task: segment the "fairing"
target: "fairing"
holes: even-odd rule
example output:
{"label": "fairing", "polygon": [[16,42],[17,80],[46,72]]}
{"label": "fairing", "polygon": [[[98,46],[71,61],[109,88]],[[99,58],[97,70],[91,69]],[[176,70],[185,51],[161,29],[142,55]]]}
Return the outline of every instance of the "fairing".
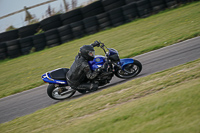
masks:
{"label": "fairing", "polygon": [[118,54],[119,55],[117,50],[116,50],[112,48],[108,48],[109,52],[109,56],[116,54]]}

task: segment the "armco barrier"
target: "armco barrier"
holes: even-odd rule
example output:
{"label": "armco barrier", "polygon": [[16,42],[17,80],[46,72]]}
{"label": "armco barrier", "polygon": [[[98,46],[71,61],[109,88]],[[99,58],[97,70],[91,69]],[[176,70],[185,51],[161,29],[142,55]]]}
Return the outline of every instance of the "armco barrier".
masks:
{"label": "armco barrier", "polygon": [[[42,50],[46,47],[53,47],[69,41],[73,39],[82,37],[87,34],[92,34],[110,27],[118,26],[126,22],[129,22],[133,20],[138,17],[147,17],[153,13],[157,12],[166,8],[176,7],[178,4],[183,3],[190,2],[190,0],[100,0],[86,6],[82,8],[78,8],[63,14],[56,15],[45,19],[38,23],[22,27],[18,29],[6,32],[0,33],[0,61],[8,57],[13,58],[17,57],[21,55],[30,53],[30,50],[34,47],[36,52]],[[33,35],[37,32],[38,28],[42,28],[45,32],[37,35]]]}

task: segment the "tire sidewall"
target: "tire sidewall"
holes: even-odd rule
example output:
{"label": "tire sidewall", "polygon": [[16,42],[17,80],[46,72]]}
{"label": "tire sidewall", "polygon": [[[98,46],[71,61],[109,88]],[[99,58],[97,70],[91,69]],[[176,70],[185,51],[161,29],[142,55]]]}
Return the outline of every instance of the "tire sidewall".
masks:
{"label": "tire sidewall", "polygon": [[[136,76],[140,73],[142,69],[142,65],[139,61],[135,60],[134,61],[134,62],[130,64],[136,65],[139,69],[136,73],[128,76],[121,76],[119,73],[120,70],[117,70],[115,73],[115,75],[119,78],[128,79]],[[128,63],[127,65],[129,65]],[[125,66],[124,65],[124,67],[125,67]]]}
{"label": "tire sidewall", "polygon": [[49,84],[47,88],[47,93],[50,98],[57,100],[63,100],[69,98],[74,95],[76,91],[72,92],[68,97],[61,99],[56,98],[52,96],[52,93],[55,88],[56,88],[55,85],[56,84]]}

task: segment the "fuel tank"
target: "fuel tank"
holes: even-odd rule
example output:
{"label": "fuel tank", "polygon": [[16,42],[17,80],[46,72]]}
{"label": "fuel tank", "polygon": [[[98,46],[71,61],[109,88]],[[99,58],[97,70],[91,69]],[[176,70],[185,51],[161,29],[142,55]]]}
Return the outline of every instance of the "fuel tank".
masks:
{"label": "fuel tank", "polygon": [[105,62],[105,56],[100,55],[96,55],[94,59],[93,60],[88,62],[90,66],[91,70],[94,70],[100,67],[102,67]]}

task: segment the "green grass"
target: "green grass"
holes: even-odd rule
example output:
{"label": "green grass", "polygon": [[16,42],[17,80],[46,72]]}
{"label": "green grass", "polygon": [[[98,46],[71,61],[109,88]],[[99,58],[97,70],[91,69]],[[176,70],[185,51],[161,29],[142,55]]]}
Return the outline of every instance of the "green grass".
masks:
{"label": "green grass", "polygon": [[[190,38],[200,35],[200,2],[196,2],[176,9],[169,10],[152,16],[147,18],[137,20],[127,24],[114,28],[92,35],[63,44],[59,46],[34,53],[14,59],[6,60],[0,62],[0,98],[26,90],[36,87],[43,84],[41,79],[41,75],[46,72],[57,68],[70,67],[80,47],[85,44],[89,44],[96,40],[100,40],[105,43],[109,47],[114,48],[118,50],[121,58],[126,57],[130,57],[150,51],[156,49],[176,43],[184,40]],[[102,52],[98,52],[98,49],[96,49],[98,54],[102,54]]]}
{"label": "green grass", "polygon": [[21,117],[9,122],[0,125],[0,132],[9,133],[15,132],[16,133],[23,133],[27,132],[34,133],[34,132],[41,133],[57,132],[62,133],[70,132],[71,133],[127,133],[183,133],[196,133],[200,132],[200,112],[199,114],[200,106],[199,102],[200,100],[200,58],[198,60],[182,65],[160,72],[144,77],[133,80],[92,94],[89,94],[77,99],[63,101],[49,107],[39,110],[32,114]]}

